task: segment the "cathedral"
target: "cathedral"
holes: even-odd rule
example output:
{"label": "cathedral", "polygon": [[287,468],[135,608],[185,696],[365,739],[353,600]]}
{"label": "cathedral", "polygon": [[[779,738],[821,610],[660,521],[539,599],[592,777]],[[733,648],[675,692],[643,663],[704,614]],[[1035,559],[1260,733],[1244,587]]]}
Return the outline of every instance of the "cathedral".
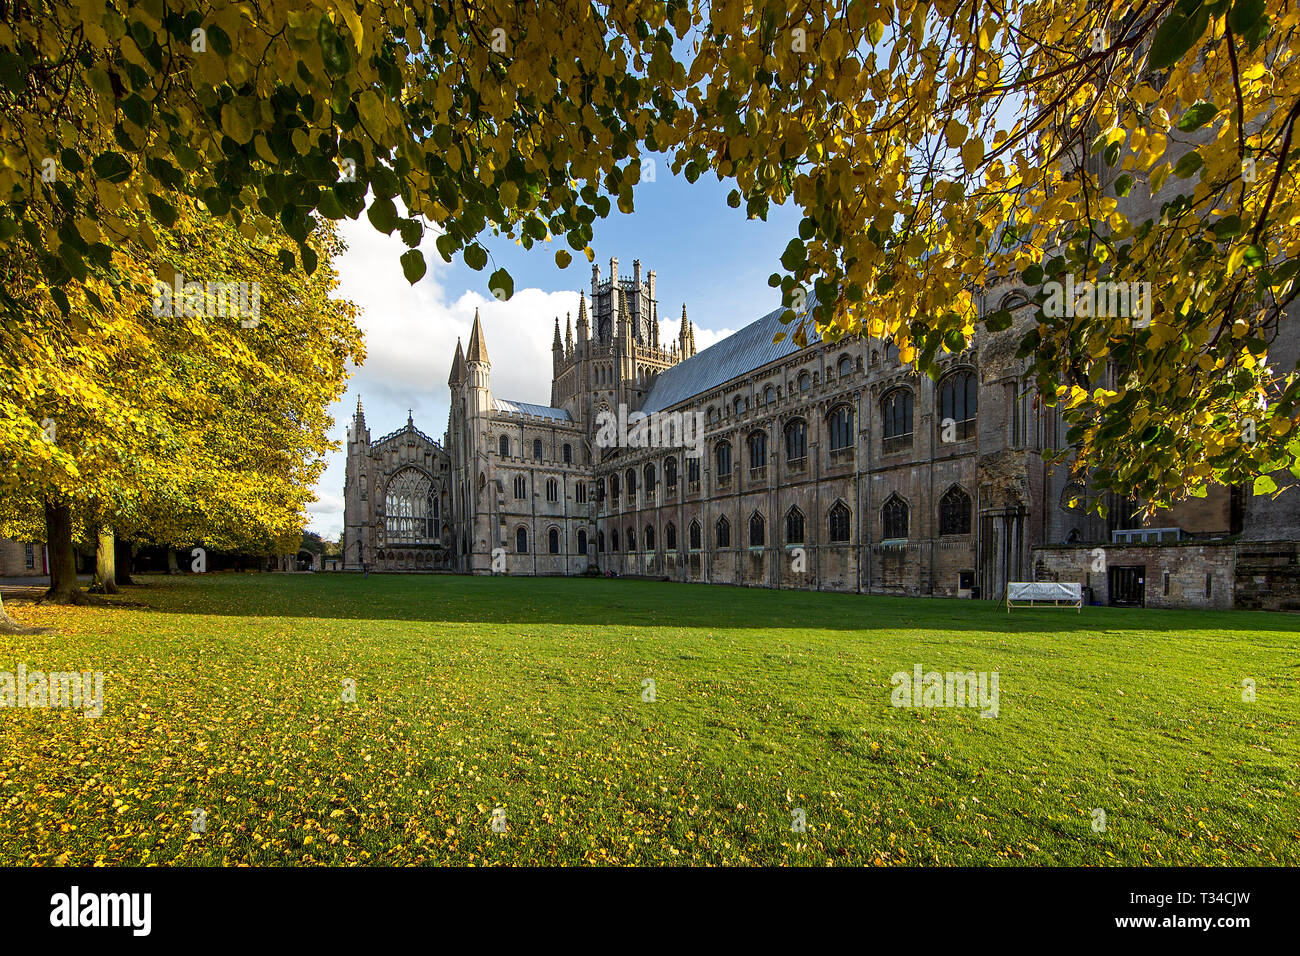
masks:
{"label": "cathedral", "polygon": [[[701,352],[684,306],[676,329],[661,329],[655,274],[635,262],[629,278],[611,258],[607,278],[595,264],[575,322],[555,320],[550,404],[509,400],[493,393],[487,333],[477,313],[467,347],[457,344],[448,381],[451,409],[441,444],[413,423],[372,441],[360,401],[347,433],[344,569],[526,575],[616,574],[686,582],[1000,600],[1009,581],[1078,581],[1091,603],[1144,606],[1300,608],[1300,511],[1291,499],[1251,498],[1243,488],[1220,488],[1143,521],[1133,501],[1112,499],[1106,519],[1083,511],[1065,466],[1045,465],[1040,451],[1063,446],[1065,428],[1055,409],[1040,402],[1017,346],[1033,315],[1024,289],[1012,283],[983,292],[982,309],[1011,308],[1019,318],[1006,332],[980,332],[967,351],[946,356],[934,380],[901,364],[894,345],[857,336],[824,342],[810,326],[807,345],[793,344],[779,307]],[[607,446],[596,441],[597,421],[623,407],[647,415],[695,414],[703,424],[703,448]]]}

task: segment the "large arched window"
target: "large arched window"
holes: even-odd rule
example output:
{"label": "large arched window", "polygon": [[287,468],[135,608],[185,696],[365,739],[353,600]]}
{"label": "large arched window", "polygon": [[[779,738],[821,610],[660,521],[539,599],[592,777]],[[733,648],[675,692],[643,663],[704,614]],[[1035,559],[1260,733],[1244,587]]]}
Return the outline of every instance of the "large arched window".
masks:
{"label": "large arched window", "polygon": [[510,441],[508,436],[503,434],[499,438],[499,453],[500,457],[509,457],[510,451]]}
{"label": "large arched window", "polygon": [[528,547],[528,537],[526,527],[520,526],[516,532],[516,552],[522,554],[527,553]]}
{"label": "large arched window", "polygon": [[786,544],[791,545],[803,544],[805,539],[804,520],[804,515],[798,507],[792,507],[786,516]]}
{"label": "large arched window", "polygon": [[784,429],[786,461],[790,466],[800,466],[806,462],[807,454],[807,425],[803,419],[794,419],[787,424]]}
{"label": "large arched window", "polygon": [[911,390],[907,388],[899,388],[889,392],[883,399],[881,403],[883,423],[883,439],[882,452],[887,454],[906,450],[912,448],[913,428],[913,398]]}
{"label": "large arched window", "polygon": [[829,541],[834,542],[849,542],[851,534],[851,516],[848,508],[841,502],[836,502],[828,513],[828,523]]}
{"label": "large arched window", "polygon": [[940,535],[962,535],[971,533],[971,500],[968,494],[959,487],[954,486],[943,495],[940,502]]}
{"label": "large arched window", "polygon": [[905,501],[896,494],[892,494],[886,501],[882,507],[883,539],[904,539],[908,537],[909,525],[909,508]]}
{"label": "large arched window", "polygon": [[765,521],[761,514],[756,512],[751,517],[749,521],[749,547],[761,547],[765,545]]}
{"label": "large arched window", "polygon": [[665,483],[670,490],[677,486],[678,468],[676,457],[670,457],[664,460],[664,469]]}
{"label": "large arched window", "polygon": [[597,549],[598,553],[605,553],[605,535],[603,530],[598,530],[597,537]]}
{"label": "large arched window", "polygon": [[611,543],[611,552],[617,552],[620,550],[619,545],[619,537],[617,529],[611,529],[611,535],[610,539]]}
{"label": "large arched window", "polygon": [[570,443],[565,443],[563,446],[563,460],[565,464],[572,464],[572,449]]}
{"label": "large arched window", "polygon": [[643,472],[644,485],[647,495],[652,494],[655,488],[657,477],[656,466],[651,462],[644,465]]}
{"label": "large arched window", "polygon": [[730,525],[728,520],[725,516],[719,518],[715,526],[715,546],[719,548],[727,548],[731,546],[730,537]]}
{"label": "large arched window", "polygon": [[839,453],[851,452],[853,447],[853,409],[848,405],[842,404],[833,409],[827,419],[829,435],[830,450],[832,454]]}
{"label": "large arched window", "polygon": [[548,549],[550,554],[560,554],[560,534],[559,530],[555,528],[550,528],[548,534]]}
{"label": "large arched window", "polygon": [[669,520],[665,527],[665,539],[666,549],[670,551],[677,551],[677,536],[675,524]]}
{"label": "large arched window", "polygon": [[767,431],[759,430],[750,434],[748,438],[749,460],[749,466],[752,471],[764,469],[767,461]]}
{"label": "large arched window", "polygon": [[725,440],[717,444],[715,451],[716,474],[719,482],[725,482],[729,480],[732,472],[732,449],[730,443]]}
{"label": "large arched window", "polygon": [[962,440],[975,436],[977,408],[977,379],[973,370],[963,369],[952,374],[943,379],[939,388],[939,422],[941,440],[946,440],[949,434],[944,430],[949,420],[955,423],[955,437],[950,440]]}
{"label": "large arched window", "polygon": [[637,486],[637,474],[636,470],[632,468],[628,468],[625,473],[625,485],[629,498],[635,497]]}
{"label": "large arched window", "polygon": [[643,538],[643,546],[646,551],[653,551],[655,547],[655,533],[652,525],[646,525],[644,529]]}
{"label": "large arched window", "polygon": [[597,480],[596,486],[597,502],[603,502],[606,496],[606,485],[604,477]]}
{"label": "large arched window", "polygon": [[543,443],[541,439],[535,439],[533,445],[533,456],[535,460],[541,460],[543,456]]}
{"label": "large arched window", "polygon": [[588,537],[585,529],[579,529],[577,533],[577,542],[579,555],[586,555],[588,551]]}
{"label": "large arched window", "polygon": [[845,377],[851,374],[853,366],[852,358],[849,354],[844,354],[839,357],[837,368],[837,374],[841,377]]}
{"label": "large arched window", "polygon": [[811,386],[811,377],[808,372],[803,372],[798,376],[797,383],[797,387],[800,392],[805,392],[809,390]]}
{"label": "large arched window", "polygon": [[766,405],[771,405],[775,400],[775,389],[771,384],[765,386],[763,394],[763,403]]}
{"label": "large arched window", "polygon": [[610,476],[610,497],[616,504],[620,495],[620,479],[616,472]]}
{"label": "large arched window", "polygon": [[407,467],[398,472],[389,483],[385,500],[385,540],[389,543],[417,542],[431,540],[437,537],[436,500],[432,493],[430,480],[419,470]]}
{"label": "large arched window", "polygon": [[633,552],[636,550],[635,533],[632,528],[628,528],[626,532],[626,547],[628,552]]}
{"label": "large arched window", "polygon": [[697,520],[693,520],[690,525],[689,530],[689,546],[691,550],[700,550],[702,545],[701,525]]}

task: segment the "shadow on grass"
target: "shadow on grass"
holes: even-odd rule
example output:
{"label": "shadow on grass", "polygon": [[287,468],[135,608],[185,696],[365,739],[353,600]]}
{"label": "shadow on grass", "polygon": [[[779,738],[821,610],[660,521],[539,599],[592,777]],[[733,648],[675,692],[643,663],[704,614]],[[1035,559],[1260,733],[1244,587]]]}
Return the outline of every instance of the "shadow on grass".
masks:
{"label": "shadow on grass", "polygon": [[[1008,614],[1000,602],[918,597],[899,597],[598,578],[497,577],[329,573],[312,575],[226,574],[139,577],[140,584],[107,601],[106,609],[134,610],[146,606],[157,612],[242,617],[287,617],[479,624],[674,627],[697,629],[741,628],[862,631],[904,629],[1008,633],[1145,631],[1150,632],[1276,632],[1300,635],[1300,619],[1288,614],[1248,611],[1163,610],[1095,607],[1018,609]],[[6,588],[4,598],[20,611],[28,601]]]}

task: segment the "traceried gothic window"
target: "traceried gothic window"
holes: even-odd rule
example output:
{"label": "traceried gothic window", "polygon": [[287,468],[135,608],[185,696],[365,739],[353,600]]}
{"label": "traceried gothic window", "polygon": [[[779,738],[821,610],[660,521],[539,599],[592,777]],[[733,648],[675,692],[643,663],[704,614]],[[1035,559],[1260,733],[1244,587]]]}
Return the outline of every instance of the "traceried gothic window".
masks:
{"label": "traceried gothic window", "polygon": [[945,420],[951,420],[956,423],[956,441],[974,437],[977,411],[977,382],[975,373],[968,369],[956,372],[948,376],[941,382],[939,390],[939,411],[941,435]]}
{"label": "traceried gothic window", "polygon": [[726,548],[730,547],[730,525],[727,517],[720,517],[715,526],[715,546],[718,548]]}
{"label": "traceried gothic window", "polygon": [[402,543],[428,541],[436,538],[436,506],[429,479],[420,471],[408,467],[397,473],[389,483],[385,500],[385,538],[388,543]]}
{"label": "traceried gothic window", "polygon": [[827,419],[830,443],[830,449],[831,453],[851,451],[853,445],[853,409],[847,405],[839,405],[831,412]]}
{"label": "traceried gothic window", "polygon": [[627,528],[626,535],[627,551],[632,552],[636,551],[635,536],[635,531],[631,528]]}
{"label": "traceried gothic window", "polygon": [[809,390],[811,386],[811,377],[808,372],[803,372],[798,376],[797,383],[797,387],[800,392],[804,392]]}
{"label": "traceried gothic window", "polygon": [[655,547],[655,535],[653,526],[647,524],[643,533],[643,542],[645,551],[653,551]]}
{"label": "traceried gothic window", "polygon": [[771,405],[775,400],[775,388],[770,384],[765,387],[763,394],[763,401],[765,405]]}
{"label": "traceried gothic window", "polygon": [[792,507],[786,516],[786,544],[795,545],[804,544],[804,514],[796,507]]}
{"label": "traceried gothic window", "polygon": [[732,450],[729,442],[724,441],[717,444],[715,451],[717,477],[721,482],[730,478],[732,470]]}
{"label": "traceried gothic window", "polygon": [[700,465],[701,459],[697,457],[687,457],[687,483],[693,486],[698,485],[700,478]]}
{"label": "traceried gothic window", "polygon": [[913,398],[911,390],[906,388],[899,388],[891,391],[884,397],[881,403],[883,423],[883,453],[887,454],[905,450],[912,447],[913,427]]}
{"label": "traceried gothic window", "polygon": [[960,488],[954,486],[943,495],[940,502],[940,535],[962,535],[971,533],[971,500],[968,494]]}
{"label": "traceried gothic window", "polygon": [[656,466],[652,463],[647,463],[644,467],[643,471],[644,485],[647,495],[653,493],[657,480]]}
{"label": "traceried gothic window", "polygon": [[669,520],[665,527],[665,542],[667,550],[672,551],[677,550],[677,536],[675,524]]}
{"label": "traceried gothic window", "polygon": [[749,468],[754,469],[760,469],[765,467],[767,459],[767,433],[763,431],[755,431],[748,437],[749,461]]}
{"label": "traceried gothic window", "polygon": [[904,539],[908,537],[909,523],[909,509],[907,503],[894,493],[886,501],[882,508],[883,539]]}
{"label": "traceried gothic window", "polygon": [[846,542],[850,541],[851,523],[851,517],[848,508],[841,502],[837,502],[830,510],[828,514],[828,523],[829,541],[834,542]]}
{"label": "traceried gothic window", "polygon": [[794,419],[787,424],[784,431],[787,464],[796,465],[803,463],[807,457],[807,425],[803,419]]}
{"label": "traceried gothic window", "polygon": [[762,547],[765,543],[765,521],[761,514],[756,513],[751,516],[749,523],[749,547]]}
{"label": "traceried gothic window", "polygon": [[664,477],[666,485],[670,489],[675,488],[677,484],[678,472],[677,458],[671,457],[664,460]]}
{"label": "traceried gothic window", "polygon": [[700,550],[702,542],[701,527],[698,521],[693,520],[689,528],[689,546],[691,550]]}

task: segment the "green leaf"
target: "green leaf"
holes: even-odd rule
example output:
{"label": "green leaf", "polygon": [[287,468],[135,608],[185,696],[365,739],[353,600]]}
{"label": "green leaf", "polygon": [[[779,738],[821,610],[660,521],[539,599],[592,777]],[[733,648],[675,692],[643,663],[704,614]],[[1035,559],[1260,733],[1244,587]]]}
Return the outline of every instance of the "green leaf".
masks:
{"label": "green leaf", "polygon": [[499,268],[489,277],[489,287],[494,297],[501,301],[505,301],[513,297],[514,287],[513,280],[509,273],[503,268]]}
{"label": "green leaf", "polygon": [[466,264],[475,271],[483,269],[487,261],[487,254],[485,249],[480,245],[475,244],[466,247],[464,251],[464,260]]}
{"label": "green leaf", "polygon": [[403,272],[408,282],[413,285],[421,279],[426,273],[426,265],[422,252],[418,249],[410,249],[400,257]]}
{"label": "green leaf", "polygon": [[1012,313],[1006,309],[1001,309],[988,315],[984,321],[986,326],[990,332],[998,332],[1003,331],[1011,327],[1013,320]]}
{"label": "green leaf", "polygon": [[1269,475],[1261,475],[1255,478],[1253,489],[1253,495],[1260,495],[1271,494],[1277,490],[1276,482]]}
{"label": "green leaf", "polygon": [[394,204],[391,198],[381,197],[375,199],[367,210],[367,217],[375,228],[386,234],[391,234],[397,225],[398,215]]}
{"label": "green leaf", "polygon": [[1209,9],[1204,0],[1180,0],[1156,30],[1148,56],[1148,67],[1153,70],[1163,70],[1169,68],[1191,50],[1205,31],[1209,22]]}
{"label": "green leaf", "polygon": [[152,218],[164,227],[169,228],[175,224],[177,215],[173,206],[160,196],[149,194],[147,200]]}
{"label": "green leaf", "polygon": [[1126,173],[1119,176],[1116,180],[1114,185],[1115,191],[1117,196],[1124,197],[1128,195],[1131,189],[1133,182],[1132,176]]}
{"label": "green leaf", "polygon": [[123,155],[114,151],[107,151],[96,157],[91,166],[95,175],[112,183],[119,183],[128,179],[132,171],[131,165]]}
{"label": "green leaf", "polygon": [[317,37],[326,71],[331,76],[343,76],[351,70],[352,60],[351,50],[346,40],[327,16],[322,15],[318,26]]}
{"label": "green leaf", "polygon": [[1174,167],[1172,171],[1175,176],[1179,178],[1187,178],[1193,175],[1205,164],[1199,154],[1194,150],[1182,156]]}
{"label": "green leaf", "polygon": [[312,275],[316,270],[318,263],[318,256],[315,250],[311,247],[305,244],[300,246],[299,253],[303,268],[307,275]]}
{"label": "green leaf", "polygon": [[1213,104],[1206,102],[1200,102],[1189,108],[1183,115],[1177,124],[1177,128],[1184,132],[1191,132],[1203,126],[1214,118],[1220,112]]}
{"label": "green leaf", "polygon": [[555,259],[557,266],[561,269],[567,268],[570,263],[572,258],[569,252],[564,249],[557,249],[555,255]]}
{"label": "green leaf", "polygon": [[1247,38],[1252,45],[1260,39],[1267,30],[1269,22],[1266,12],[1266,0],[1235,0],[1226,19],[1227,24],[1235,34]]}

